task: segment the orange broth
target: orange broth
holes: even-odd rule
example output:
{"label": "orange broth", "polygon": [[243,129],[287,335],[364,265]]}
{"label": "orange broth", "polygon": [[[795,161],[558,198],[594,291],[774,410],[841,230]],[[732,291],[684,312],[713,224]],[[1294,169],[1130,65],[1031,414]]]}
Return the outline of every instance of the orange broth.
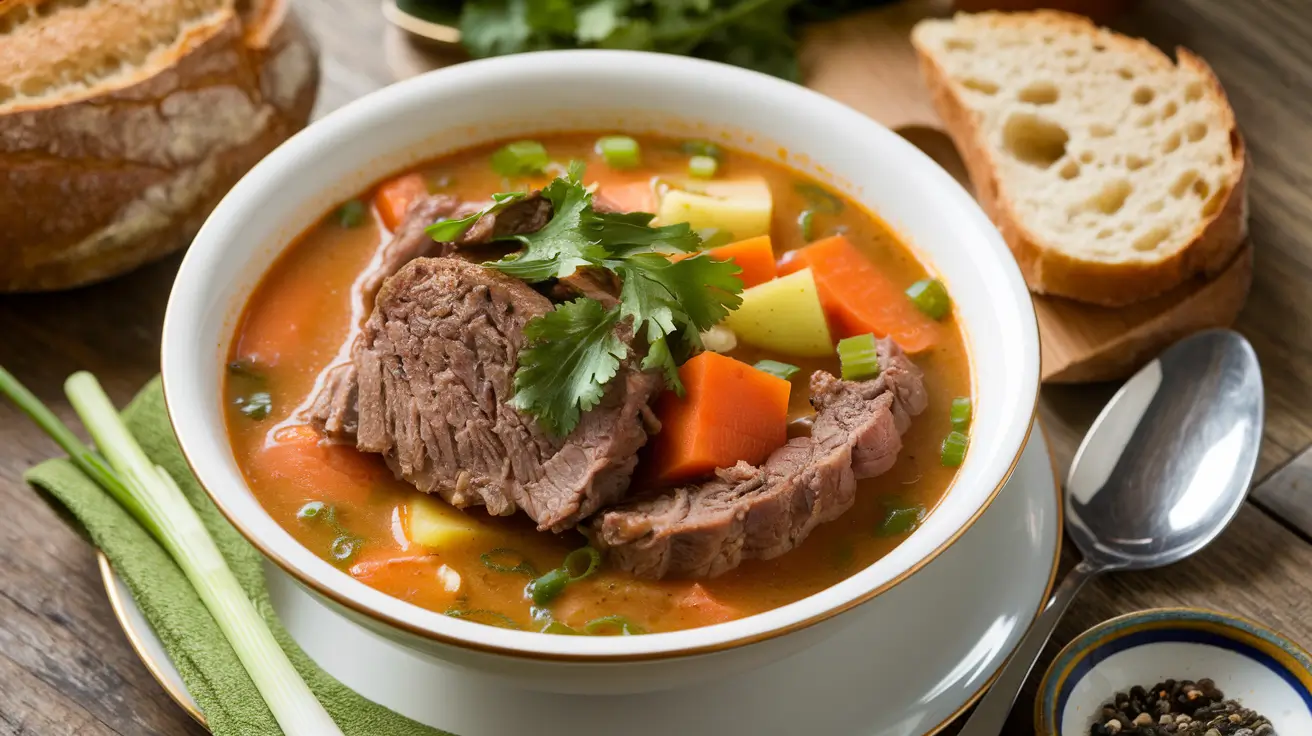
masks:
{"label": "orange broth", "polygon": [[[528,576],[490,570],[480,558],[497,547],[518,550],[542,573],[560,565],[566,554],[586,543],[579,533],[539,533],[525,516],[490,517],[479,508],[467,509],[484,531],[457,545],[439,550],[419,549],[405,538],[407,504],[419,491],[394,478],[381,459],[346,446],[323,446],[295,416],[312,395],[318,374],[335,359],[344,341],[364,316],[362,306],[351,304],[351,285],[389,235],[372,209],[361,226],[346,228],[330,213],[288,248],[254,290],[237,327],[230,360],[258,364],[259,378],[231,369],[223,391],[232,449],[252,491],[275,520],[312,551],[333,562],[333,541],[344,532],[357,540],[351,559],[338,565],[381,591],[435,611],[494,611],[487,623],[503,622],[503,616],[523,628],[538,628],[524,591]],[[840,581],[890,552],[907,534],[880,534],[890,509],[916,503],[931,511],[945,495],[956,470],[940,466],[940,442],[951,428],[948,409],[953,397],[970,395],[969,362],[959,328],[949,314],[933,347],[912,357],[924,372],[930,408],[913,422],[895,467],[883,476],[860,482],[855,506],[838,520],[820,526],[797,548],[773,560],[751,560],[715,579],[647,581],[604,567],[597,575],[573,584],[551,606],[555,619],[574,627],[601,616],[622,615],[649,632],[685,629],[758,613],[804,598]],[[602,192],[659,175],[684,175],[689,159],[674,140],[639,136],[644,164],[638,170],[610,170],[593,150],[596,134],[539,135],[554,161],[586,160],[586,181],[599,183]],[[815,215],[813,238],[841,230],[889,278],[906,287],[928,275],[913,251],[877,218],[845,198],[840,213]],[[797,222],[809,203],[795,185],[815,181],[777,164],[726,149],[716,178],[762,175],[770,185],[775,203],[771,234],[776,256],[805,245]],[[540,187],[548,180],[505,181],[487,163],[496,144],[462,151],[416,167],[433,190],[481,201],[494,192]],[[792,379],[791,417],[810,414],[807,378],[816,369],[840,373],[837,357],[817,360],[770,353],[741,344],[729,355],[749,363],[768,357],[802,367]],[[268,392],[272,407],[268,417],[256,420],[243,414],[239,402],[255,390]],[[315,500],[335,509],[334,523],[301,520],[297,512]],[[440,565],[460,576],[459,590],[449,593],[438,578]],[[372,190],[359,199],[372,202]]]}

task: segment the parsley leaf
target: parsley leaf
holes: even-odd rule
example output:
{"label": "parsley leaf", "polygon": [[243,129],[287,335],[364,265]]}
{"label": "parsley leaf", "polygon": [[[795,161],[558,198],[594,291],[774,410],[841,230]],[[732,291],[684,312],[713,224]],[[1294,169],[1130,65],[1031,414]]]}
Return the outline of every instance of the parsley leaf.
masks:
{"label": "parsley leaf", "polygon": [[453,242],[458,239],[484,215],[495,213],[500,211],[509,205],[525,198],[527,193],[519,192],[513,193],[498,193],[492,195],[492,203],[486,207],[463,218],[443,220],[428,226],[425,231],[433,240],[440,243],[445,242]]}
{"label": "parsley leaf", "polygon": [[484,265],[531,283],[572,275],[578,267],[596,264],[605,254],[583,228],[584,213],[591,210],[591,194],[580,184],[583,168],[581,163],[573,162],[566,177],[554,179],[541,193],[553,205],[553,218],[543,228],[535,232],[511,236],[525,245],[524,251]]}
{"label": "parsley leaf", "polygon": [[605,386],[616,374],[621,360],[627,356],[629,348],[614,334],[619,318],[619,308],[606,309],[596,300],[580,298],[557,306],[555,310],[531,320],[525,326],[526,347],[519,354],[519,367],[515,375],[515,395],[512,402],[516,408],[534,415],[552,432],[559,435],[568,434],[578,423],[581,413],[594,407],[602,398]]}
{"label": "parsley leaf", "polygon": [[700,333],[712,327],[741,304],[740,268],[731,261],[718,261],[701,254],[672,261],[666,255],[699,251],[704,245],[700,236],[686,223],[652,227],[653,215],[646,213],[598,213],[593,209],[591,192],[582,184],[582,164],[572,163],[567,176],[555,179],[541,191],[553,206],[552,219],[539,231],[507,237],[523,243],[522,251],[483,265],[529,282],[567,277],[581,267],[605,269],[619,276],[622,284],[617,306],[609,308],[592,299],[576,299],[526,323],[526,348],[520,351],[515,379],[514,407],[536,416],[553,434],[567,434],[577,425],[582,412],[595,406],[631,349],[615,332],[622,322],[631,326],[633,337],[646,343],[642,369],[661,371],[669,388],[682,392],[677,366],[701,348]]}

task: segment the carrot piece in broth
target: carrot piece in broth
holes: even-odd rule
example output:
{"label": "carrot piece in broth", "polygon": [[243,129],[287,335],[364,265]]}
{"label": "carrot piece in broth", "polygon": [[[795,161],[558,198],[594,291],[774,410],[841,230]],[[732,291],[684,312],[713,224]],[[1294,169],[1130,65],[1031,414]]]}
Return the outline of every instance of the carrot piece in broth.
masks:
{"label": "carrot piece in broth", "polygon": [[278,429],[270,442],[256,452],[252,460],[262,475],[286,484],[310,499],[332,504],[366,504],[374,485],[386,477],[386,469],[378,458],[369,456],[350,446],[323,443],[321,435],[310,426],[294,425]]}
{"label": "carrot piece in broth", "polygon": [[383,183],[379,186],[375,195],[375,206],[386,227],[394,232],[402,221],[411,203],[420,197],[428,194],[427,185],[423,177],[417,173],[409,173]]}
{"label": "carrot piece in broth", "polygon": [[820,298],[838,339],[871,332],[880,337],[891,337],[905,350],[912,353],[924,351],[940,340],[940,325],[916,308],[902,288],[886,276],[844,236],[837,235],[820,240],[787,255],[779,264],[779,275],[783,276],[809,267],[814,277]]}
{"label": "carrot piece in broth", "polygon": [[679,600],[678,607],[682,609],[695,612],[701,618],[700,625],[705,625],[733,620],[738,618],[742,615],[737,609],[722,602],[714,597],[699,583],[693,583],[686,594]]}
{"label": "carrot piece in broth", "polygon": [[655,410],[663,428],[654,438],[651,459],[653,470],[661,483],[679,482],[707,474],[718,467],[729,467],[741,460],[757,465],[787,441],[787,416],[791,383],[736,360],[713,352],[704,352],[685,362],[678,372],[686,390],[683,398],[668,390],[658,400]]}

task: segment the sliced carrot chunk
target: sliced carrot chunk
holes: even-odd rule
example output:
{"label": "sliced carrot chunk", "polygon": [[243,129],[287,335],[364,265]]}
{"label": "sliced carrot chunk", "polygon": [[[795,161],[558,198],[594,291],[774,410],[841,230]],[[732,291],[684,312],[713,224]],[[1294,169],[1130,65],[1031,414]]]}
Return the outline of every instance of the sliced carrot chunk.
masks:
{"label": "sliced carrot chunk", "polygon": [[843,235],[835,235],[815,242],[785,256],[778,266],[781,277],[808,267],[812,271],[822,303],[837,338],[869,333],[882,337],[891,337],[905,350],[912,353],[921,352],[939,341],[941,326],[918,310],[904,292],[904,287],[895,283],[882,272]]}
{"label": "sliced carrot chunk", "polygon": [[268,444],[256,453],[251,463],[260,469],[258,474],[273,478],[304,494],[306,498],[331,503],[364,504],[374,485],[386,477],[386,469],[376,456],[367,455],[351,446],[321,443],[322,436],[310,426],[294,425],[277,430]]}
{"label": "sliced carrot chunk", "polygon": [[757,465],[787,441],[787,415],[791,383],[736,360],[713,352],[704,352],[685,362],[678,372],[686,390],[683,397],[668,391],[658,399],[656,411],[663,428],[655,438],[650,458],[659,481],[665,483],[679,482],[707,474],[717,468],[731,466],[741,460]]}
{"label": "sliced carrot chunk", "polygon": [[738,618],[742,615],[737,609],[720,601],[713,596],[699,583],[693,583],[686,594],[681,598],[677,604],[679,608],[696,612],[705,624],[720,623]]}
{"label": "sliced carrot chunk", "polygon": [[732,260],[743,270],[739,275],[745,289],[773,279],[778,275],[771,239],[767,234],[735,242],[706,251],[708,256],[717,260]]}
{"label": "sliced carrot chunk", "polygon": [[607,184],[599,187],[599,195],[607,202],[625,212],[638,212],[655,213],[658,207],[658,202],[656,194],[649,180],[645,179],[621,184]]}
{"label": "sliced carrot chunk", "polygon": [[409,173],[383,183],[378,188],[375,195],[375,206],[386,227],[394,232],[401,223],[411,203],[428,193],[426,182],[419,173]]}

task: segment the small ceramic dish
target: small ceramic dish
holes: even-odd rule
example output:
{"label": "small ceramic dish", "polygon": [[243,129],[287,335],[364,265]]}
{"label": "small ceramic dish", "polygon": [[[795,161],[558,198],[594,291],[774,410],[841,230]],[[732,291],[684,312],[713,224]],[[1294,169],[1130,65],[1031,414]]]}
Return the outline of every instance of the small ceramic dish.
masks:
{"label": "small ceramic dish", "polygon": [[434,16],[427,17],[410,11],[396,0],[381,0],[381,11],[385,19],[395,26],[422,41],[443,46],[456,47],[460,46],[461,36],[460,31],[453,23]]}
{"label": "small ceramic dish", "polygon": [[1312,658],[1304,649],[1277,633],[1247,619],[1206,610],[1182,608],[1142,611],[1115,618],[1093,627],[1063,649],[1046,672],[1036,704],[1035,723],[1037,736],[1086,736],[1102,706],[1115,692],[1124,692],[1135,685],[1150,685],[1170,678],[1175,680],[1211,678],[1225,695],[1269,718],[1279,734],[1312,734]]}

